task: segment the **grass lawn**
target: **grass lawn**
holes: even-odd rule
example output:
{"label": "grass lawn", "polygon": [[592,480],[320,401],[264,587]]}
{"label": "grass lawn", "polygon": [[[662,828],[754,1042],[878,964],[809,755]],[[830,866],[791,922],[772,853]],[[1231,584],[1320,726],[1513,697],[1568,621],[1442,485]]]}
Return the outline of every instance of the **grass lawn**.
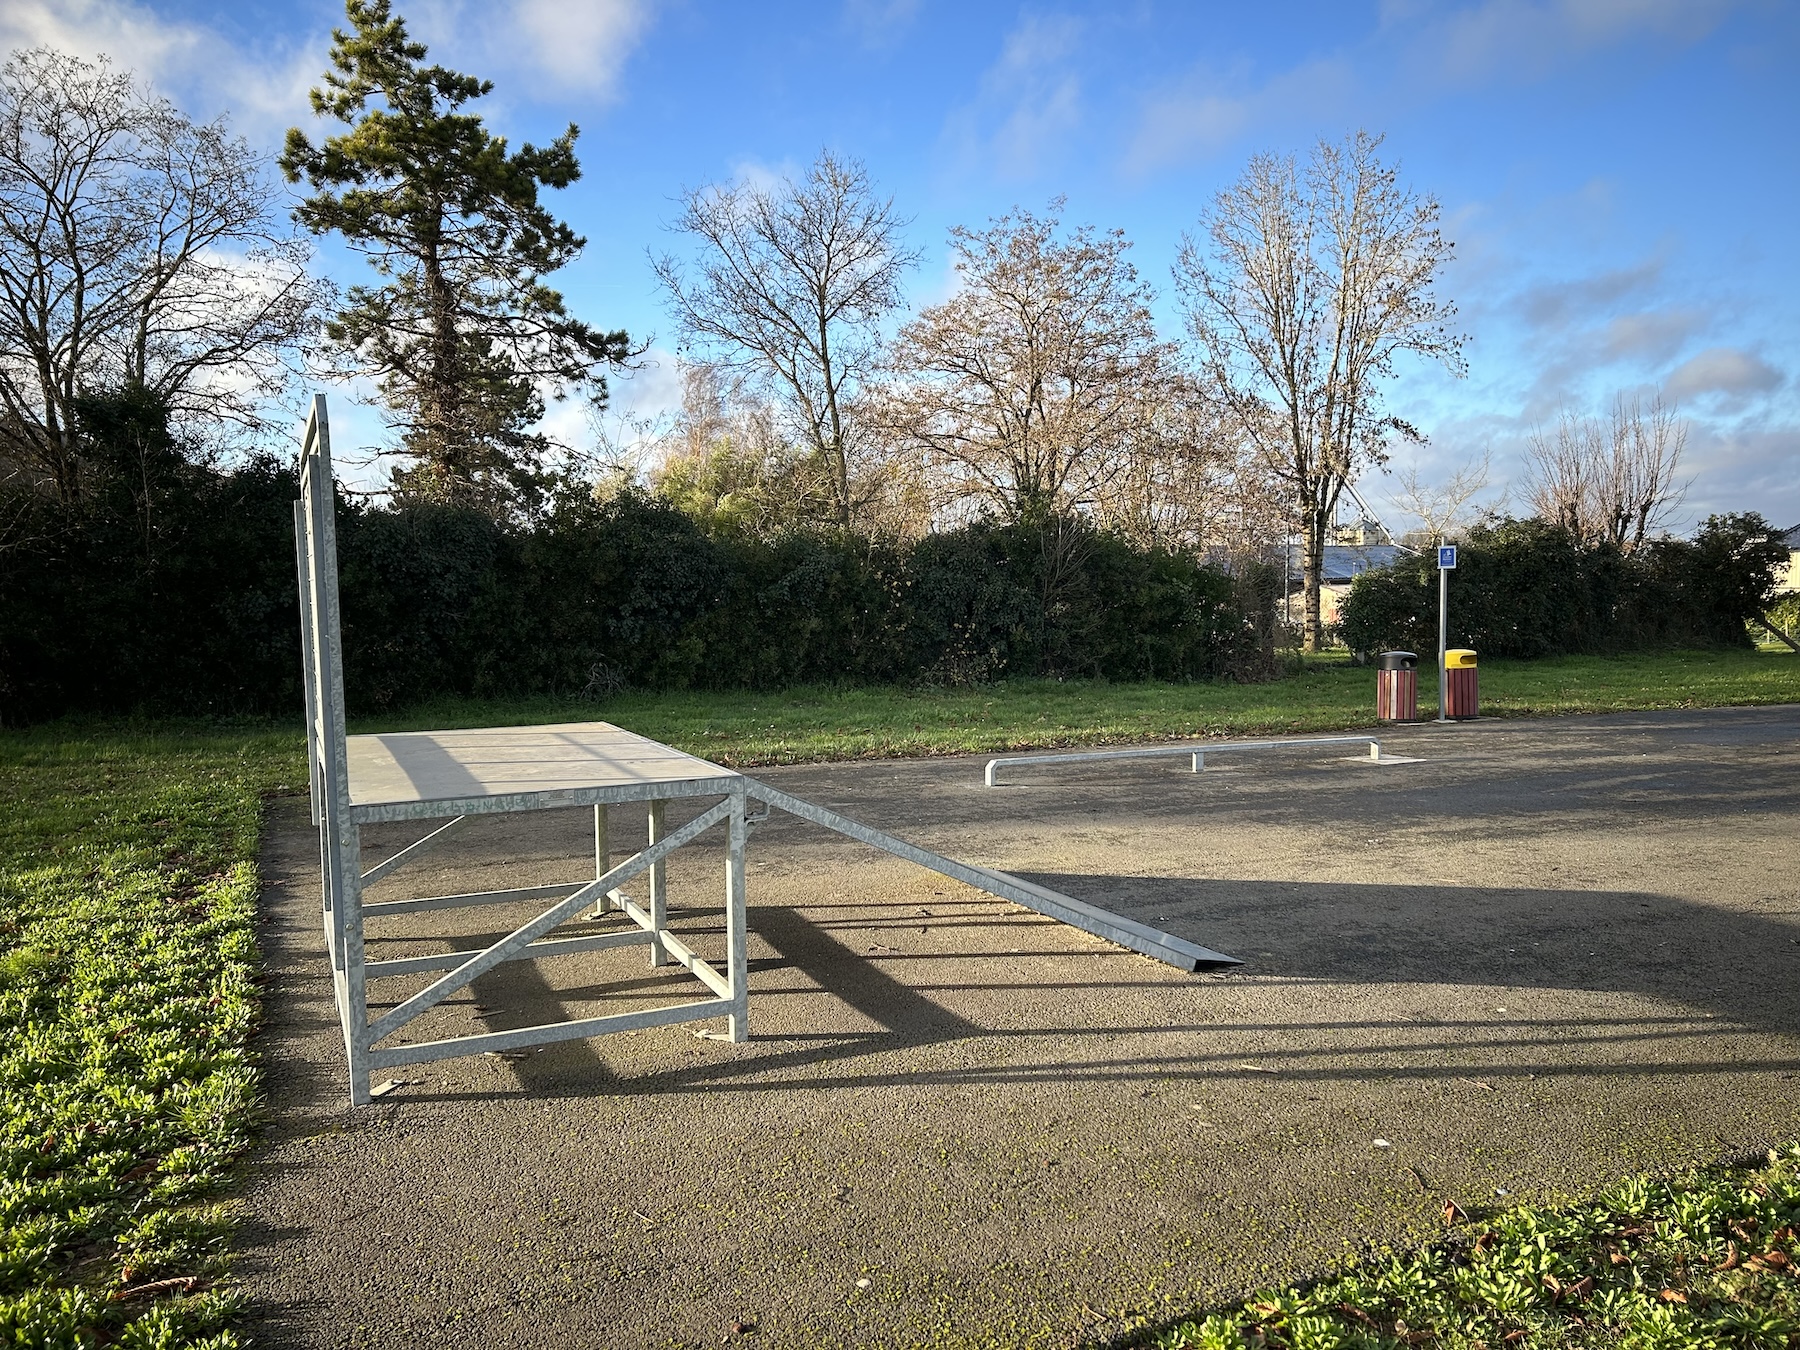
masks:
{"label": "grass lawn", "polygon": [[1755,1169],[1715,1170],[1665,1182],[1635,1177],[1587,1204],[1560,1211],[1518,1208],[1473,1225],[1456,1213],[1459,1235],[1432,1251],[1389,1256],[1303,1289],[1267,1290],[1239,1306],[1190,1320],[1130,1343],[1159,1350],[1239,1350],[1259,1346],[1355,1350],[1428,1345],[1441,1350],[1502,1350],[1503,1346],[1564,1350],[1632,1347],[1636,1350],[1774,1350],[1800,1343],[1800,1281],[1795,1281],[1796,1225],[1800,1223],[1800,1149],[1789,1148]]}
{"label": "grass lawn", "polygon": [[[232,1346],[233,1294],[225,1281],[233,1169],[254,1136],[260,1099],[253,1040],[258,1020],[255,862],[263,798],[305,783],[298,722],[277,724],[66,722],[0,734],[0,1346]],[[804,690],[781,694],[628,694],[598,705],[551,701],[447,703],[356,727],[360,730],[602,718],[717,760],[742,765],[882,755],[937,754],[1204,735],[1250,735],[1369,726],[1374,675],[1327,658],[1270,685],[1115,685],[1021,680],[981,690]],[[1746,652],[1489,664],[1481,673],[1487,710],[1501,715],[1800,701],[1800,657]],[[1371,1293],[1337,1332],[1300,1332],[1321,1293],[1270,1295],[1276,1314],[1251,1307],[1168,1333],[1167,1346],[1235,1344],[1222,1328],[1262,1328],[1263,1345],[1406,1343],[1465,1281],[1513,1249],[1508,1218],[1485,1255],[1431,1254],[1344,1277]],[[1656,1272],[1673,1292],[1699,1291],[1687,1305],[1654,1297],[1642,1317],[1669,1320],[1739,1305],[1771,1318],[1791,1316],[1780,1268],[1741,1242],[1746,1274],[1699,1285]],[[1697,1280],[1718,1233],[1688,1225],[1685,1197],[1713,1195],[1709,1180],[1665,1195],[1674,1226],[1647,1227],[1638,1272],[1676,1269]],[[1545,1269],[1566,1286],[1580,1285],[1599,1227]],[[1791,1208],[1796,1193],[1791,1156],[1761,1186]],[[1520,1307],[1565,1322],[1575,1303],[1534,1293]],[[1588,1219],[1520,1216],[1567,1236]],[[1587,1344],[1568,1329],[1529,1344]],[[1767,1211],[1757,1232],[1772,1234],[1792,1220]],[[1640,1344],[1712,1344],[1664,1337]],[[1508,1285],[1499,1299],[1526,1298]]]}
{"label": "grass lawn", "polygon": [[[1374,672],[1329,655],[1309,660],[1295,675],[1267,684],[1113,684],[1083,681],[1017,680],[973,689],[803,689],[774,693],[627,693],[597,704],[564,700],[444,701],[354,728],[390,730],[603,719],[707,758],[739,767],[802,761],[968,753],[1207,736],[1274,735],[1368,727],[1373,724]],[[1800,702],[1800,659],[1784,650],[1658,654],[1608,658],[1573,657],[1483,664],[1480,677],[1484,713],[1501,716]],[[1420,709],[1436,710],[1436,673],[1423,671]]]}
{"label": "grass lawn", "polygon": [[260,1093],[250,1040],[258,1020],[255,859],[263,795],[305,777],[294,734],[158,734],[65,725],[0,735],[0,1345],[45,1346],[232,1346],[233,1294],[211,1286],[222,1272],[233,1222],[227,1193],[235,1163],[252,1138]]}

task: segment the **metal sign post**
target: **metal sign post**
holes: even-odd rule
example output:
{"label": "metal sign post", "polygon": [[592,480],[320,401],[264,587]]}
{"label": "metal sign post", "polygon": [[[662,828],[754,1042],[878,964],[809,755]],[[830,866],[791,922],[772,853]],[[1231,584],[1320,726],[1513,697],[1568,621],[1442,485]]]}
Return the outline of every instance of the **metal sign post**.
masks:
{"label": "metal sign post", "polygon": [[1440,545],[1437,550],[1440,585],[1438,664],[1439,682],[1439,722],[1447,722],[1447,574],[1457,566],[1457,548],[1453,545]]}

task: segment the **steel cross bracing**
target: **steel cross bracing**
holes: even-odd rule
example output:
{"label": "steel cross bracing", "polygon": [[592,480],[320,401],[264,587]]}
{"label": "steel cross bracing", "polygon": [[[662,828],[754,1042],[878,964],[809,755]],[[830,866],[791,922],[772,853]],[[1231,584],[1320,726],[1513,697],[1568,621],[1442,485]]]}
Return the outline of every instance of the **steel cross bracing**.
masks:
{"label": "steel cross bracing", "polygon": [[[673,1023],[724,1018],[731,1042],[748,1039],[745,848],[752,827],[776,808],[1181,969],[1236,963],[1235,959],[1015,876],[945,857],[723,768],[604,723],[359,736],[346,735],[332,473],[325,399],[315,395],[304,438],[295,520],[312,815],[319,832],[323,924],[355,1105],[370,1101],[371,1074],[382,1069]],[[637,945],[647,947],[651,966],[680,965],[708,995],[659,1007],[487,1033],[408,1042],[394,1039],[421,1017],[502,963]],[[585,806],[594,813],[595,860],[592,878],[502,890],[365,902],[363,890],[422,857],[471,816]],[[551,900],[538,915],[487,947],[369,961],[365,952],[366,924],[406,913]],[[724,967],[709,962],[668,927],[666,861],[671,853],[722,827],[725,836]],[[443,824],[364,871],[360,829],[373,823],[417,820]],[[610,850],[609,809],[642,802],[648,814],[647,847],[618,863]],[[378,1016],[370,1016],[369,983],[443,972]],[[631,926],[559,938],[549,935],[567,922],[621,916]],[[666,804],[687,798],[708,802],[686,825],[665,829]],[[647,882],[646,904],[638,904],[621,887],[641,877]],[[760,817],[747,815],[751,797],[766,806]]]}

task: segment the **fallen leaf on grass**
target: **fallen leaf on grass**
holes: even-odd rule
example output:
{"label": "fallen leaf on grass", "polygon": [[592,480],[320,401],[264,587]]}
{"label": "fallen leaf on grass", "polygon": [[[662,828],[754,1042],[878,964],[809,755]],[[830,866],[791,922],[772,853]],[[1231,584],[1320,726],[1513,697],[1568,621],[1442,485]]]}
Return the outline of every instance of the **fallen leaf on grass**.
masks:
{"label": "fallen leaf on grass", "polygon": [[1723,1271],[1734,1269],[1739,1265],[1739,1253],[1736,1243],[1727,1241],[1727,1255],[1724,1261],[1718,1264],[1716,1269]]}
{"label": "fallen leaf on grass", "polygon": [[1365,1311],[1348,1302],[1342,1302],[1336,1305],[1336,1311],[1341,1315],[1368,1326],[1376,1326],[1375,1319]]}
{"label": "fallen leaf on grass", "polygon": [[1688,1303],[1688,1298],[1684,1293],[1670,1288],[1664,1288],[1659,1293],[1657,1297],[1662,1301],[1672,1304],[1684,1305]]}
{"label": "fallen leaf on grass", "polygon": [[1467,1216],[1454,1201],[1446,1201],[1443,1213],[1444,1222],[1448,1225],[1453,1225],[1466,1221]]}

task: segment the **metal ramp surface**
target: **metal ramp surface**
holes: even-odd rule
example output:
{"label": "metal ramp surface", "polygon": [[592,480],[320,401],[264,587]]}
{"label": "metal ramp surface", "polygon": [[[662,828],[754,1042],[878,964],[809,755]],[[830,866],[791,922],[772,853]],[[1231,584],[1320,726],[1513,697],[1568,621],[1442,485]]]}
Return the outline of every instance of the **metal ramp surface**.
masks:
{"label": "metal ramp surface", "polygon": [[747,795],[772,807],[1087,932],[1190,973],[1206,966],[1242,964],[1238,959],[1185,940],[1078,899],[997,870],[964,863],[936,853],[751,779],[746,782]]}

